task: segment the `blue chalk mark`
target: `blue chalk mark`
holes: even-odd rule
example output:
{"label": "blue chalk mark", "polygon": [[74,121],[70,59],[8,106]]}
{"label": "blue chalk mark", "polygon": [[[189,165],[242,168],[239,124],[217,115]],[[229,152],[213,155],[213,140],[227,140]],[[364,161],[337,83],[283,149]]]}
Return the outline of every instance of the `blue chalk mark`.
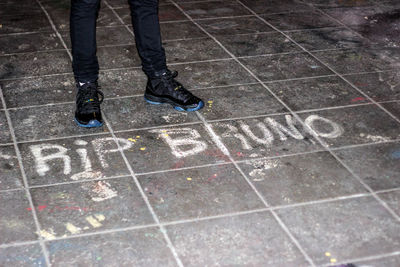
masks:
{"label": "blue chalk mark", "polygon": [[396,159],[400,159],[400,150],[398,150],[396,151],[391,154],[392,158]]}

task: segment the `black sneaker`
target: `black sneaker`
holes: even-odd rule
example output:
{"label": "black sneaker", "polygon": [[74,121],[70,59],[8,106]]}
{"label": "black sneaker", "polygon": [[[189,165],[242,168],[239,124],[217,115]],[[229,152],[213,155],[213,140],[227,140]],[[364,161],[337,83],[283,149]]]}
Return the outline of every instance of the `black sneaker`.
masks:
{"label": "black sneaker", "polygon": [[204,102],[184,88],[183,85],[175,80],[178,74],[176,71],[172,72],[170,70],[166,70],[148,80],[144,97],[147,102],[151,104],[158,104],[167,103],[172,105],[176,110],[181,111],[196,111],[200,109],[204,106]]}
{"label": "black sneaker", "polygon": [[102,117],[100,109],[100,105],[103,101],[104,95],[99,89],[97,82],[87,82],[82,84],[78,82],[77,85],[78,93],[77,91],[76,102],[75,121],[78,126],[90,128],[95,127],[99,127],[103,125]]}

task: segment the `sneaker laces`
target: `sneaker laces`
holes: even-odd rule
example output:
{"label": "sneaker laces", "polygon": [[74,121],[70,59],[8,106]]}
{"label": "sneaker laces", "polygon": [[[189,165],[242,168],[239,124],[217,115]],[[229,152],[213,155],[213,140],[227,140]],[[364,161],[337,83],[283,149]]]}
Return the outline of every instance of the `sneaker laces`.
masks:
{"label": "sneaker laces", "polygon": [[[84,85],[80,86],[79,87],[78,95],[77,100],[77,106],[78,106],[81,113],[86,113],[84,114],[92,113],[96,113],[100,112],[100,104],[103,102],[104,96],[103,92],[99,90],[100,88],[101,87],[94,83],[85,83]],[[100,95],[100,100],[99,98]]]}
{"label": "sneaker laces", "polygon": [[167,70],[165,74],[163,74],[160,78],[161,81],[164,85],[169,91],[174,91],[177,96],[182,99],[186,100],[192,97],[193,96],[190,91],[186,90],[183,86],[183,85],[174,79],[178,76],[178,72],[176,71],[171,72],[170,70]]}

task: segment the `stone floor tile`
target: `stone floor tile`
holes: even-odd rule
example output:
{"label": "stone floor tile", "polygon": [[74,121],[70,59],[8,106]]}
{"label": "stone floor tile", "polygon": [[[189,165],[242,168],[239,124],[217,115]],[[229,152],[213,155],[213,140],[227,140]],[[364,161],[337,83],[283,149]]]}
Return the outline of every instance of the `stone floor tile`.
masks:
{"label": "stone floor tile", "polygon": [[297,53],[293,54],[289,54],[261,56],[248,58],[243,58],[239,60],[263,81],[281,80],[295,78],[309,77],[333,74],[331,71],[322,64],[307,54],[303,53]]}
{"label": "stone floor tile", "polygon": [[348,26],[356,26],[365,24],[369,22],[367,18],[376,14],[380,14],[388,11],[389,7],[384,5],[374,6],[338,7],[333,8],[329,8],[323,9],[323,12],[344,24]]}
{"label": "stone floor tile", "polygon": [[166,53],[168,63],[186,62],[208,60],[213,60],[217,59],[230,58],[229,54],[226,53],[220,46],[215,43],[215,41],[209,38],[204,39],[192,40],[186,40],[185,42],[179,41],[170,41],[165,43],[164,46]]}
{"label": "stone floor tile", "polygon": [[144,94],[147,78],[141,68],[131,68],[127,69],[109,70],[100,71],[99,79],[99,83],[101,87],[101,90],[104,94],[106,99],[113,97],[120,97],[136,95],[142,95]]}
{"label": "stone floor tile", "polygon": [[184,39],[201,38],[208,37],[203,31],[192,22],[190,21],[182,21],[184,22],[179,22],[161,23],[160,25],[161,35],[163,39],[163,41],[167,41],[179,39]]}
{"label": "stone floor tile", "polygon": [[312,10],[306,4],[295,0],[287,0],[283,1],[279,0],[269,0],[267,5],[264,0],[241,0],[242,3],[246,6],[251,9],[255,12],[259,14],[265,14],[274,13],[287,12],[308,11]]}
{"label": "stone floor tile", "polygon": [[399,207],[400,199],[400,190],[396,190],[398,191],[392,191],[378,194],[379,197],[388,204],[390,208],[392,208],[400,217],[400,205]]}
{"label": "stone floor tile", "polygon": [[179,5],[188,15],[194,19],[203,18],[207,18],[222,17],[231,16],[250,15],[251,13],[245,8],[241,5],[235,2],[225,1],[208,1],[210,2],[190,3],[179,3]]}
{"label": "stone floor tile", "polygon": [[32,52],[48,50],[60,49],[64,49],[56,34],[52,32],[44,32],[40,33],[33,33],[17,35],[10,35],[0,36],[0,46],[3,49],[0,51],[0,55],[15,53]]}
{"label": "stone floor tile", "polygon": [[105,47],[100,47],[97,49],[97,53],[99,64],[101,69],[105,70],[109,69],[118,68],[139,67],[141,66],[141,62],[135,45],[123,45],[119,46]]}
{"label": "stone floor tile", "polygon": [[[169,21],[188,20],[188,18],[175,6],[171,4],[167,4],[159,7],[159,19],[161,23],[167,21]],[[131,25],[131,17],[129,8],[117,8],[119,9],[115,9],[119,17],[123,20],[124,24]]]}
{"label": "stone floor tile", "polygon": [[[122,26],[103,27],[97,28],[96,32],[97,38],[97,47],[104,46],[121,45],[134,44],[135,42],[134,36],[127,30],[125,26],[121,25]],[[69,31],[61,31],[60,33],[68,48],[71,48],[70,33]]]}
{"label": "stone floor tile", "polygon": [[0,56],[0,80],[5,79],[22,77],[31,76],[38,76],[42,75],[63,73],[70,72],[71,68],[71,62],[69,57],[66,51],[55,51],[51,52],[25,53],[5,56]]}
{"label": "stone floor tile", "polygon": [[103,106],[103,109],[114,131],[142,128],[184,123],[200,121],[194,113],[188,113],[176,111],[170,104],[155,105],[147,103],[141,95],[137,97],[133,97],[118,99],[106,100]]}
{"label": "stone floor tile", "polygon": [[287,33],[292,39],[306,49],[310,51],[316,50],[335,49],[356,48],[368,45],[367,41],[355,33],[345,28],[329,28],[327,29],[318,29],[303,31],[296,31]]}
{"label": "stone floor tile", "polygon": [[345,0],[344,1],[340,0],[308,0],[305,2],[309,3],[318,8],[322,8],[339,7],[351,7],[368,6],[373,4],[377,1],[375,0],[365,0],[361,1]]}
{"label": "stone floor tile", "polygon": [[400,101],[395,101],[397,102],[393,102],[383,103],[382,106],[395,116],[400,120]]}
{"label": "stone floor tile", "polygon": [[61,105],[47,106],[10,110],[10,115],[13,125],[17,141],[29,141],[45,139],[56,138],[79,135],[86,135],[96,133],[109,132],[105,125],[99,128],[89,128],[78,127],[74,121],[75,104],[59,104]]}
{"label": "stone floor tile", "polygon": [[114,233],[101,235],[97,235],[49,242],[47,246],[49,251],[51,263],[55,266],[74,266],[81,264],[85,266],[122,266],[126,267],[131,266],[177,266],[172,254],[165,241],[162,233],[155,228],[149,228],[140,230],[128,231]]}
{"label": "stone floor tile", "polygon": [[[69,6],[64,7],[55,7],[53,8],[45,7],[58,30],[62,31],[65,30],[69,30],[69,18],[70,14],[69,10]],[[100,10],[98,19],[97,20],[97,27],[102,26],[116,26],[122,24],[112,10],[108,8],[103,4],[103,6]]]}
{"label": "stone floor tile", "polygon": [[151,215],[134,182],[131,176],[122,178],[97,181],[45,187],[31,189],[33,201],[42,230],[41,235],[44,239],[51,240],[57,237],[64,237],[79,234],[134,226],[151,224],[154,222]]}
{"label": "stone floor tile", "polygon": [[11,15],[2,15],[1,18],[0,23],[2,26],[0,29],[0,34],[18,33],[38,31],[51,31],[52,29],[50,24],[46,16],[43,13],[39,12],[32,17],[32,14],[26,15],[17,15],[19,16]]}
{"label": "stone floor tile", "polygon": [[8,123],[4,111],[0,110],[0,143],[12,143],[12,138],[9,129]]}
{"label": "stone floor tile", "polygon": [[216,265],[239,266],[306,266],[308,265],[304,258],[299,251],[268,212],[261,212],[250,214],[216,219],[185,224],[180,224],[168,226],[167,229],[172,242],[176,248],[179,256],[185,266],[207,266]]}
{"label": "stone floor tile", "polygon": [[41,248],[39,244],[32,244],[34,245],[29,245],[14,247],[0,248],[0,266],[27,267],[33,266],[42,267],[46,266],[45,259],[42,253]]}
{"label": "stone floor tile", "polygon": [[274,32],[272,33],[265,33],[253,34],[237,35],[229,36],[221,35],[223,36],[217,35],[216,37],[225,47],[237,57],[248,56],[252,56],[270,54],[286,53],[293,52],[298,52],[302,50],[299,47],[285,37],[280,33]]}
{"label": "stone floor tile", "polygon": [[17,190],[19,191],[1,192],[0,194],[0,198],[2,205],[0,205],[0,237],[0,244],[4,244],[16,242],[27,241],[32,241],[37,239],[36,229],[32,214],[29,210],[29,203],[24,190]]}
{"label": "stone floor tile", "polygon": [[400,142],[394,143],[371,145],[346,149],[335,150],[335,154],[357,175],[368,185],[375,191],[400,187],[400,178],[399,174],[400,162]]}
{"label": "stone floor tile", "polygon": [[205,217],[235,212],[245,211],[265,207],[256,194],[239,172],[232,164],[170,172],[146,175],[139,177],[140,182],[150,202],[159,218],[161,222]]}
{"label": "stone floor tile", "polygon": [[[118,149],[117,145],[111,135],[98,135],[100,136],[81,137],[49,141],[19,144],[19,148],[21,152],[25,172],[30,186],[39,185],[43,185],[82,180],[89,180],[130,174]],[[122,146],[128,146],[132,144],[128,141],[120,141]]]}
{"label": "stone floor tile", "polygon": [[262,32],[270,32],[275,31],[261,20],[255,16],[247,16],[245,17],[240,17],[224,18],[201,20],[195,21],[200,24],[205,30],[211,34],[224,35],[247,34],[254,34]]}
{"label": "stone floor tile", "polygon": [[169,67],[170,69],[178,71],[179,73],[177,80],[182,82],[186,88],[191,89],[203,88],[216,86],[220,86],[249,83],[256,82],[256,79],[254,78],[234,60],[220,60],[222,61],[203,62],[184,64],[174,65]]}
{"label": "stone floor tile", "polygon": [[223,119],[236,118],[250,116],[271,114],[288,112],[286,108],[275,99],[264,87],[259,84],[255,84],[253,85],[232,86],[226,87],[209,89],[196,91],[196,95],[205,101],[205,107],[199,111],[207,120]]}
{"label": "stone floor tile", "polygon": [[365,193],[366,189],[332,156],[327,152],[319,152],[310,154],[295,156],[266,160],[255,160],[247,161],[239,165],[265,199],[271,206],[295,204],[300,202],[304,202],[343,196],[360,193]]}
{"label": "stone floor tile", "polygon": [[69,102],[75,102],[75,82],[72,74],[62,74],[60,75],[46,76],[23,79],[15,79],[0,82],[7,107],[8,108],[15,108],[20,107]]}
{"label": "stone floor tile", "polygon": [[[132,142],[134,146],[124,150],[127,159],[135,172],[136,173],[145,173],[154,171],[167,170],[217,163],[224,163],[229,161],[229,158],[221,152],[215,144],[211,141],[209,136],[203,126],[199,125],[188,125],[176,127],[162,127],[164,128],[117,133],[117,137]],[[173,115],[169,119],[174,120]]]}
{"label": "stone floor tile", "polygon": [[277,96],[293,110],[296,111],[308,109],[316,109],[364,103],[369,102],[366,98],[354,88],[339,77],[335,76],[328,76],[330,77],[325,77],[291,81],[275,82],[266,84]]}
{"label": "stone floor tile", "polygon": [[[312,113],[325,119],[322,119],[315,117],[310,118],[310,112],[300,114],[303,120],[309,120],[309,124],[329,146],[334,147],[367,143],[381,142],[400,138],[399,130],[400,128],[400,124],[393,119],[377,106],[373,105],[362,105],[364,106],[348,107],[346,108],[318,111]],[[325,121],[327,119],[332,122]]]}
{"label": "stone floor tile", "polygon": [[290,115],[279,115],[275,116],[262,117],[254,119],[246,119],[210,123],[214,130],[228,149],[230,153],[235,160],[245,160],[260,157],[270,157],[318,150],[322,148],[312,136],[304,130],[302,125],[294,118]]}
{"label": "stone floor tile", "polygon": [[15,3],[9,2],[0,2],[1,7],[0,12],[0,16],[13,15],[13,16],[30,15],[34,16],[35,15],[39,15],[42,11],[40,7],[37,3],[36,1],[19,1],[17,6]]}
{"label": "stone floor tile", "polygon": [[14,189],[23,187],[23,183],[18,161],[15,152],[14,147],[10,145],[11,146],[0,146],[0,191],[3,190]]}
{"label": "stone floor tile", "polygon": [[351,82],[361,90],[376,101],[400,100],[400,71],[396,70],[394,71],[380,72],[364,74],[345,75],[344,77]]}
{"label": "stone floor tile", "polygon": [[316,265],[328,264],[332,262],[331,259],[341,262],[357,258],[384,253],[389,253],[398,250],[400,243],[399,232],[400,234],[400,224],[388,213],[386,209],[372,197],[357,198],[331,202],[277,210],[277,212],[289,230],[300,243],[305,251],[314,261]]}
{"label": "stone floor tile", "polygon": [[287,13],[264,15],[260,16],[272,25],[282,31],[319,28],[340,26],[340,24],[326,16],[316,12],[304,11],[306,12],[299,12]]}
{"label": "stone floor tile", "polygon": [[333,69],[341,74],[348,74],[362,72],[371,72],[398,69],[400,68],[400,53],[393,50],[385,49],[387,50],[381,49],[383,50],[351,50],[329,51],[318,52],[312,53],[317,57]]}

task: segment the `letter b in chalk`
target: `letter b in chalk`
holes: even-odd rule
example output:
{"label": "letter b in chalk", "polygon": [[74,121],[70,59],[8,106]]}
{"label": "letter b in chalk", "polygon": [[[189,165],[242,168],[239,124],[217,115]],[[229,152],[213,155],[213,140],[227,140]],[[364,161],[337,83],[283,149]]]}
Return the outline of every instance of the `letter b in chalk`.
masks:
{"label": "letter b in chalk", "polygon": [[[171,153],[178,158],[181,158],[197,154],[203,151],[207,148],[207,143],[203,141],[195,140],[201,138],[201,136],[195,129],[187,128],[181,128],[177,129],[168,129],[152,130],[149,132],[158,133],[161,138],[169,145],[171,149]],[[178,134],[182,136],[179,138],[172,138],[171,135],[176,135]],[[190,147],[190,149],[182,150],[186,147]]]}

